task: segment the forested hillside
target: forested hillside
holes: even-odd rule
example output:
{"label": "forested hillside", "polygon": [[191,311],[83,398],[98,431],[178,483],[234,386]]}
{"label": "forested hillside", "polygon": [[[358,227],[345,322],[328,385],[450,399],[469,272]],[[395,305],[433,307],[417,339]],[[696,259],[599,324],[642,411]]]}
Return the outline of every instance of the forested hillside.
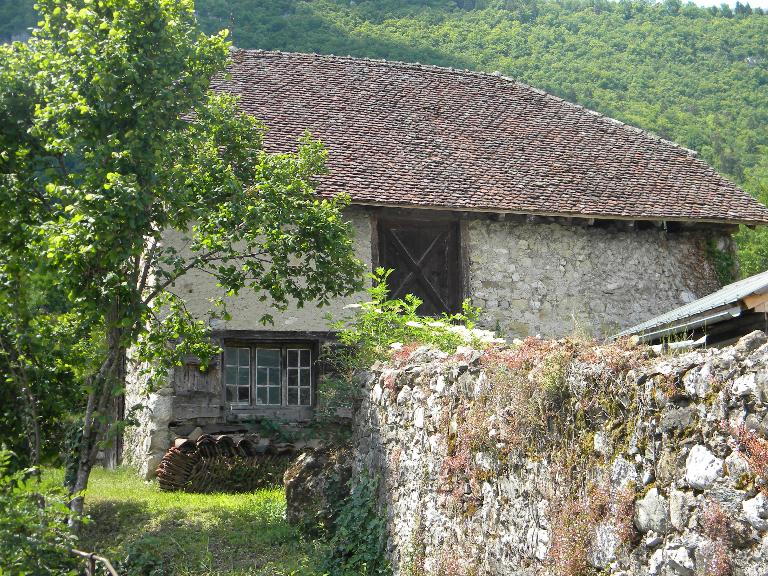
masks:
{"label": "forested hillside", "polygon": [[[202,27],[209,32],[227,27],[238,47],[343,54],[428,63],[502,73],[637,126],[699,151],[705,160],[764,200],[768,199],[768,16],[741,3],[734,8],[704,9],[672,0],[657,5],[642,1],[568,0],[559,1],[497,0],[197,0],[197,11]],[[0,0],[0,38],[7,39],[35,22],[29,8],[33,0]],[[768,267],[768,233],[745,231],[740,235],[742,267],[749,274]]]}

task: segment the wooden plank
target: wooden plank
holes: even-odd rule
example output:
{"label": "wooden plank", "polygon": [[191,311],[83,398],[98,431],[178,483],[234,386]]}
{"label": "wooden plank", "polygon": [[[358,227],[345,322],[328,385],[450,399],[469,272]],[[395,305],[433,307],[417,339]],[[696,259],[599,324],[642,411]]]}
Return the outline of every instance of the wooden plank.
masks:
{"label": "wooden plank", "polygon": [[378,225],[379,217],[379,211],[375,210],[371,210],[369,213],[369,222],[371,233],[371,272],[379,265],[379,223]]}
{"label": "wooden plank", "polygon": [[401,298],[407,293],[412,293],[424,301],[420,313],[428,315],[435,315],[445,312],[453,312],[458,309],[463,291],[461,272],[461,256],[459,247],[461,234],[459,221],[455,216],[451,219],[441,218],[414,219],[392,218],[379,218],[377,223],[378,249],[378,265],[395,270],[390,277],[391,296]]}
{"label": "wooden plank", "polygon": [[461,219],[458,231],[458,238],[459,252],[458,263],[459,291],[457,304],[461,302],[471,294],[471,269],[470,265],[471,259],[470,249],[468,240],[470,236],[469,231],[470,221],[467,219]]}
{"label": "wooden plank", "polygon": [[753,309],[768,302],[768,293],[763,294],[755,294],[742,298],[742,301],[747,309]]}
{"label": "wooden plank", "polygon": [[300,331],[246,330],[222,330],[214,332],[221,339],[221,346],[229,342],[233,342],[247,344],[257,344],[281,343],[285,342],[306,343],[322,341],[330,341],[332,342],[337,340],[335,333],[331,331]]}
{"label": "wooden plank", "polygon": [[[422,218],[419,213],[450,214],[453,219],[457,213],[481,214],[502,213],[497,210],[491,211],[487,208],[478,208],[452,207],[450,211],[446,210],[444,206],[430,206],[399,204],[384,204],[372,202],[354,201],[353,206],[379,207],[387,213],[399,213],[411,218]],[[514,211],[504,211],[505,214],[512,215],[551,217],[560,218],[569,217],[602,220],[612,220],[616,221],[631,220],[641,220],[642,216],[627,216],[604,214],[579,214],[555,212],[543,210],[530,212]],[[689,222],[707,229],[720,228],[726,231],[737,230],[739,225],[755,226],[753,223],[745,223],[744,221],[725,218],[716,219],[680,218],[671,218],[667,217],[666,222]],[[660,221],[660,218],[654,218],[648,217],[647,222]]]}

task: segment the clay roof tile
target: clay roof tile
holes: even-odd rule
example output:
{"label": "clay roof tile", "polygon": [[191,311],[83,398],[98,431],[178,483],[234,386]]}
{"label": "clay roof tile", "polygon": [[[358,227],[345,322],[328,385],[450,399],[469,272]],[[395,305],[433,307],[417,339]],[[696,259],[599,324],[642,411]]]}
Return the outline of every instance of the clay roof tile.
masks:
{"label": "clay roof tile", "polygon": [[329,174],[322,177],[318,193],[328,196],[344,191],[355,203],[590,217],[701,221],[751,224],[768,223],[768,209],[696,157],[694,152],[649,133],[503,76],[429,66],[345,57],[259,51],[234,50],[228,78],[216,78],[212,87],[239,95],[242,109],[263,121],[269,128],[264,142],[269,150],[292,150],[306,129],[327,145]]}

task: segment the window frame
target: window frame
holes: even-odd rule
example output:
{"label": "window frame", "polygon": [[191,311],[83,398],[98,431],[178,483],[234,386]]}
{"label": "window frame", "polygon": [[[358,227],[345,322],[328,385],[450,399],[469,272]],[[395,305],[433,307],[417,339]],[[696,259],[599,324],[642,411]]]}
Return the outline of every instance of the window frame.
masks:
{"label": "window frame", "polygon": [[[221,358],[223,369],[221,373],[221,381],[224,404],[230,412],[261,412],[303,410],[313,410],[316,404],[317,388],[318,358],[319,348],[317,342],[272,340],[268,341],[252,341],[232,340],[228,339],[222,342],[222,349]],[[242,349],[246,347],[249,351],[250,367],[249,382],[249,402],[231,402],[226,398],[227,388],[231,385],[226,382],[226,348]],[[258,385],[258,349],[275,350],[280,350],[280,404],[258,404],[258,390],[263,387]],[[296,366],[299,370],[308,368],[309,374],[308,384],[309,392],[309,404],[289,404],[288,385],[288,378],[289,368],[288,363],[288,350],[309,351],[309,367]],[[301,399],[300,388],[296,398]]]}
{"label": "window frame", "polygon": [[[224,385],[225,399],[230,406],[250,406],[252,401],[252,388],[251,384],[252,364],[252,352],[248,346],[229,346],[228,348],[235,350],[236,364],[228,364],[226,358],[226,349],[222,353],[222,377],[224,381]],[[240,384],[240,370],[247,367],[249,375],[247,385]],[[231,384],[226,381],[228,368],[235,368],[236,382]],[[248,388],[248,400],[244,402],[239,401],[240,393],[240,388]],[[234,389],[234,396],[237,400],[234,401],[226,400],[226,395],[230,388]],[[247,351],[248,365],[241,364],[241,351]]]}

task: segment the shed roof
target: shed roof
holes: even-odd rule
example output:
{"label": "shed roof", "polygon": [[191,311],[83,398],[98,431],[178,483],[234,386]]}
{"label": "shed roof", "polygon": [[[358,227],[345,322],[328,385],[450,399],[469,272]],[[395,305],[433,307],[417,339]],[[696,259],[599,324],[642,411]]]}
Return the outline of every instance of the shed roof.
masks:
{"label": "shed roof", "polygon": [[269,150],[290,151],[306,129],[327,145],[329,174],[321,179],[319,194],[348,193],[354,203],[364,204],[599,218],[696,221],[755,224],[768,222],[768,210],[701,160],[690,150],[503,76],[437,67],[344,57],[262,51],[234,50],[229,79],[215,79],[213,88],[238,94],[242,109],[263,121],[270,128],[265,141]]}
{"label": "shed roof", "polygon": [[622,331],[616,337],[639,335],[645,340],[654,340],[669,335],[683,332],[706,325],[712,325],[739,316],[743,311],[753,309],[756,305],[765,303],[768,292],[768,271],[767,271],[728,285],[709,295]]}

